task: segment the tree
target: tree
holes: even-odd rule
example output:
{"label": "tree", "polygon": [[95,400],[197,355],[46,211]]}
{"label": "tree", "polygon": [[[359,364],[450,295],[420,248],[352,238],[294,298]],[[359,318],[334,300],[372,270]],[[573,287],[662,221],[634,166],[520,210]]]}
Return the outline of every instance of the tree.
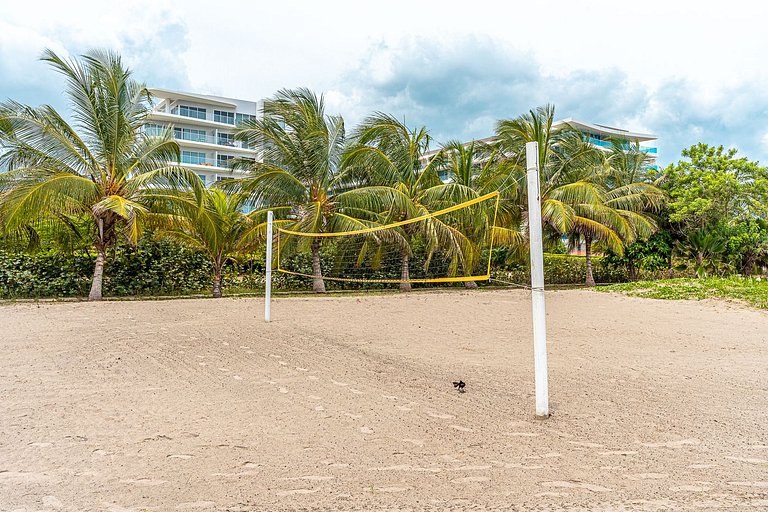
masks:
{"label": "tree", "polygon": [[689,232],[684,242],[678,242],[676,246],[677,251],[686,258],[695,261],[695,272],[699,278],[705,277],[711,273],[716,272],[718,268],[719,259],[726,249],[726,241],[722,234],[716,231],[711,231],[704,229],[701,229]]}
{"label": "tree", "polygon": [[37,224],[60,224],[74,227],[84,219],[88,220],[88,236],[97,254],[89,300],[102,299],[102,283],[107,251],[123,237],[133,244],[138,240],[143,220],[150,210],[149,204],[167,191],[190,187],[200,191],[199,179],[190,171],[171,162],[179,162],[179,149],[169,130],[154,138],[141,133],[149,111],[150,97],[146,87],[134,80],[117,54],[106,51],[92,51],[77,59],[67,60],[47,49],[41,58],[67,79],[66,96],[71,103],[74,125],[70,125],[51,105],[34,108],[10,100],[0,104],[0,166],[9,170],[0,175],[0,214],[6,231],[12,232]]}
{"label": "tree", "polygon": [[[354,135],[354,143],[345,155],[344,164],[347,169],[356,173],[373,186],[386,187],[392,191],[385,215],[379,217],[379,221],[384,224],[418,218],[434,212],[478,197],[477,192],[468,187],[451,183],[443,183],[438,174],[438,168],[443,158],[443,152],[428,154],[430,138],[425,127],[411,129],[390,115],[377,113],[364,120]],[[411,248],[418,237],[425,242],[427,267],[436,253],[441,252],[450,260],[449,268],[455,271],[471,272],[480,254],[479,249],[453,222],[448,223],[436,217],[429,217],[422,221],[403,226],[401,233],[406,242],[401,251],[401,277],[400,290],[406,292],[411,290],[410,273]]]}
{"label": "tree", "polygon": [[[520,192],[520,186],[514,176],[520,175],[521,169],[517,166],[510,168],[513,164],[506,160],[500,159],[496,148],[483,142],[473,141],[467,144],[456,141],[450,141],[442,145],[441,157],[437,164],[438,174],[452,187],[463,187],[467,196],[475,195],[479,197],[497,190],[500,194],[498,212],[492,205],[479,211],[481,218],[463,218],[460,228],[463,233],[469,235],[470,240],[487,240],[489,235],[494,237],[494,241],[507,247],[508,253],[519,256],[523,254],[526,248],[526,240],[522,228],[522,214]],[[477,288],[475,281],[466,281],[464,285],[468,288]],[[492,225],[494,230],[490,232]]]}
{"label": "tree", "polygon": [[157,226],[156,236],[172,239],[206,254],[213,266],[212,287],[213,298],[220,298],[222,294],[222,273],[224,265],[238,256],[252,251],[264,242],[266,233],[265,212],[258,210],[245,215],[242,211],[248,200],[247,196],[240,194],[228,194],[219,189],[211,188],[204,191],[200,200],[190,193],[169,194],[166,201],[166,207],[164,212],[151,215],[152,224]]}
{"label": "tree", "polygon": [[[623,248],[621,240],[616,232],[603,221],[611,211],[603,206],[604,194],[594,179],[599,150],[586,143],[580,133],[568,126],[553,127],[555,108],[547,104],[514,119],[498,121],[496,130],[499,150],[512,162],[522,162],[525,158],[525,143],[538,141],[541,186],[540,191],[541,195],[542,221],[545,228],[559,235],[584,238],[587,249],[586,281],[588,285],[594,285],[591,267],[591,249],[593,240],[599,240],[612,250],[620,253]],[[517,178],[524,182],[523,177]]]}
{"label": "tree", "polygon": [[[230,184],[230,189],[239,191],[249,197],[249,202],[259,210],[274,210],[276,221],[285,229],[305,233],[335,233],[355,230],[371,226],[370,221],[392,201],[393,191],[387,187],[362,186],[358,176],[340,166],[346,140],[344,123],[342,117],[326,115],[323,98],[306,89],[280,90],[274,98],[264,102],[264,118],[246,121],[236,132],[235,139],[247,141],[262,150],[262,161],[241,161],[235,165],[248,171],[247,176]],[[318,293],[325,293],[320,253],[323,236],[311,237],[299,237],[295,242],[296,250],[312,252],[313,290]]]}
{"label": "tree", "polygon": [[768,217],[768,170],[745,158],[737,158],[737,150],[699,143],[682,151],[682,156],[690,161],[682,160],[667,167],[663,172],[662,179],[663,187],[670,195],[670,221],[678,225],[683,232],[706,228],[713,229],[747,219]]}

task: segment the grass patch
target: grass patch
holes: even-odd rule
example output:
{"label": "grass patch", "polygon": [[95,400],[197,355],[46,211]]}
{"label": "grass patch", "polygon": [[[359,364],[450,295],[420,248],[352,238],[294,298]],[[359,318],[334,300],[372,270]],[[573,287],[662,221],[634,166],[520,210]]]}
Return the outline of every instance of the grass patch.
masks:
{"label": "grass patch", "polygon": [[675,279],[652,281],[643,281],[611,285],[599,287],[599,291],[624,293],[631,296],[660,299],[677,300],[694,300],[711,299],[732,300],[742,302],[761,309],[768,309],[768,280],[764,278],[748,278],[736,276],[726,278],[712,277],[700,279]]}

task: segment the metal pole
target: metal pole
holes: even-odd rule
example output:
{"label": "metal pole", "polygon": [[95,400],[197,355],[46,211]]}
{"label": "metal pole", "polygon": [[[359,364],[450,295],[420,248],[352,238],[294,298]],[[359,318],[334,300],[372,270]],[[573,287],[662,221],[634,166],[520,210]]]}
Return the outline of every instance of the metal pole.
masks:
{"label": "metal pole", "polygon": [[532,317],[534,345],[536,416],[545,418],[549,416],[546,335],[542,231],[538,142],[528,142],[526,146],[526,157],[528,204],[528,216],[530,247],[531,284],[532,292]]}
{"label": "metal pole", "polygon": [[273,236],[273,211],[267,211],[267,235],[266,258],[266,270],[265,293],[265,321],[270,323],[271,317],[271,313],[270,309],[271,303],[272,256]]}

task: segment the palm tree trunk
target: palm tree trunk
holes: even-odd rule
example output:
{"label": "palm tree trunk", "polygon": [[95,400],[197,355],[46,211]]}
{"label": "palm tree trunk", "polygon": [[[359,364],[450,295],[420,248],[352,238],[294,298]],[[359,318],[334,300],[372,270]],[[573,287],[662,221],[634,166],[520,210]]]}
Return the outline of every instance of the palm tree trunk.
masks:
{"label": "palm tree trunk", "polygon": [[92,284],[88,299],[91,301],[97,301],[102,299],[102,294],[103,274],[106,257],[106,250],[100,243],[97,247],[97,253]]}
{"label": "palm tree trunk", "polygon": [[409,257],[408,253],[404,252],[402,254],[402,264],[401,273],[400,292],[410,292],[412,288],[409,279]]}
{"label": "palm tree trunk", "polygon": [[593,276],[591,254],[591,248],[592,240],[590,236],[585,236],[585,249],[586,271],[586,286],[590,287],[594,287],[596,284]]}
{"label": "palm tree trunk", "polygon": [[214,272],[213,283],[212,296],[215,298],[221,298],[222,294],[221,287],[221,274],[222,272],[221,265],[217,264],[214,267]]}
{"label": "palm tree trunk", "polygon": [[326,291],[322,274],[320,255],[320,247],[321,243],[319,237],[314,239],[311,246],[312,254],[312,258],[313,274],[314,278],[313,283],[313,291],[316,293],[325,293]]}

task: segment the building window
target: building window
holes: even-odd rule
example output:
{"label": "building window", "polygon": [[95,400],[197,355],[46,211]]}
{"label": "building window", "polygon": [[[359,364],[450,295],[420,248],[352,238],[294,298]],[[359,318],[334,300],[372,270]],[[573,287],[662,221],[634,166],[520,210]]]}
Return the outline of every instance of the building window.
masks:
{"label": "building window", "polygon": [[181,156],[181,163],[201,165],[206,165],[206,154],[203,152],[186,151],[182,151]]}
{"label": "building window", "polygon": [[229,167],[230,159],[231,161],[234,157],[235,156],[225,155],[217,155],[217,165],[218,167],[227,168]]}
{"label": "building window", "polygon": [[233,134],[223,133],[218,133],[218,138],[217,143],[220,145],[230,146],[234,146],[234,136]]}
{"label": "building window", "polygon": [[192,118],[206,120],[206,109],[204,108],[182,105],[173,109],[170,113]]}
{"label": "building window", "polygon": [[220,111],[218,110],[214,110],[214,121],[216,122],[233,125],[235,124],[235,114],[231,112]]}
{"label": "building window", "polygon": [[247,114],[237,113],[236,116],[236,123],[239,127],[243,122],[254,120],[258,117],[256,116],[251,114]]}
{"label": "building window", "polygon": [[162,136],[165,132],[166,128],[163,126],[155,124],[146,124],[144,127],[144,133],[148,136],[156,137],[157,136]]}
{"label": "building window", "polygon": [[198,174],[198,176],[204,185],[207,182],[206,175],[202,174]]}
{"label": "building window", "polygon": [[207,132],[203,130],[184,128],[174,128],[174,134],[175,138],[183,140],[193,141],[200,142],[206,142]]}

